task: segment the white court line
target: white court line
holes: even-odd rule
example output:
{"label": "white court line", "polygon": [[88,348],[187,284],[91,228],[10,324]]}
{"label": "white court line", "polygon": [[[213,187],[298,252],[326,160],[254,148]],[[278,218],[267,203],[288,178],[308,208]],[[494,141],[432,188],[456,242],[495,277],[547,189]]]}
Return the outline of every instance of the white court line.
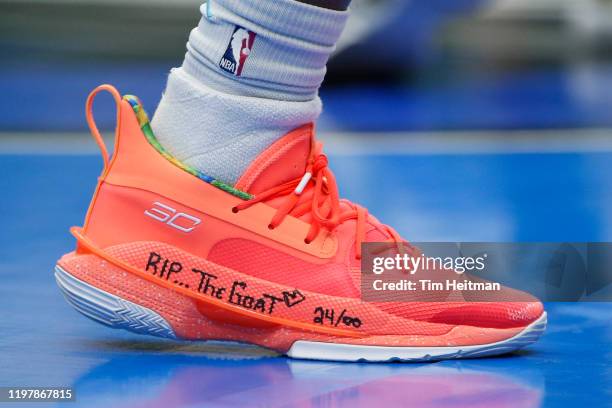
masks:
{"label": "white court line", "polygon": [[[322,134],[320,138],[324,142],[327,153],[335,155],[446,155],[548,153],[597,152],[612,152],[612,129],[580,129],[574,130],[516,131],[464,131],[434,132],[337,133]],[[94,154],[99,150],[87,133],[0,133],[0,154],[20,154],[71,155]],[[112,146],[112,138],[106,137],[107,146]]]}
{"label": "white court line", "polygon": [[338,133],[331,137],[323,137],[329,152],[338,155],[457,155],[484,154],[559,153],[584,152],[612,152],[612,129],[582,129],[578,130],[511,131],[473,131],[429,132],[371,133],[362,133],[352,134]]}

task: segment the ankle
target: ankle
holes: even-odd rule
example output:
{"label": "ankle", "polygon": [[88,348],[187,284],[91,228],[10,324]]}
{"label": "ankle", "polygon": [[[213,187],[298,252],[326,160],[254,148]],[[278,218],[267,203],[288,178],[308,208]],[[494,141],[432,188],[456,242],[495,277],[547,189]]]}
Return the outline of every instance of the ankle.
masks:
{"label": "ankle", "polygon": [[269,146],[287,133],[305,124],[316,120],[321,110],[321,103],[319,98],[303,102],[291,102],[252,97],[247,97],[221,93],[204,85],[180,68],[171,72],[166,90],[152,120],[152,128],[159,142],[177,159],[221,181],[231,184],[235,183],[254,159]]}

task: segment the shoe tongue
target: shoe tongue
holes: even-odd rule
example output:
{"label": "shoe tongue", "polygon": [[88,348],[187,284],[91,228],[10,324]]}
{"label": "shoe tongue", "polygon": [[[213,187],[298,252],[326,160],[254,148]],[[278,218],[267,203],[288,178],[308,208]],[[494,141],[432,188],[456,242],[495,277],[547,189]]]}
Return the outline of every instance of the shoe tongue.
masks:
{"label": "shoe tongue", "polygon": [[254,160],[239,179],[235,187],[240,190],[252,194],[256,194],[302,176],[305,172],[306,167],[311,151],[314,130],[313,125],[309,124],[301,127],[284,136],[269,147]]}

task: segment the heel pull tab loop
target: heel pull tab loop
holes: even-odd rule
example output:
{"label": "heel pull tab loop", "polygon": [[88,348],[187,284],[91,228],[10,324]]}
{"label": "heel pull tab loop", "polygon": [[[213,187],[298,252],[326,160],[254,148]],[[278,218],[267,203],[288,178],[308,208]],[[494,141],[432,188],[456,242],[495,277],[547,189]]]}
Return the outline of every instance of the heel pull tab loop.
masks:
{"label": "heel pull tab loop", "polygon": [[117,116],[116,121],[117,125],[116,129],[119,129],[121,101],[121,96],[117,89],[111,85],[104,84],[95,88],[89,95],[86,102],[86,119],[92,135],[100,149],[104,165],[104,173],[106,172],[109,166],[109,154],[103,139],[95,122],[92,109],[93,107],[93,102],[97,94],[102,91],[108,91],[113,97],[116,104]]}

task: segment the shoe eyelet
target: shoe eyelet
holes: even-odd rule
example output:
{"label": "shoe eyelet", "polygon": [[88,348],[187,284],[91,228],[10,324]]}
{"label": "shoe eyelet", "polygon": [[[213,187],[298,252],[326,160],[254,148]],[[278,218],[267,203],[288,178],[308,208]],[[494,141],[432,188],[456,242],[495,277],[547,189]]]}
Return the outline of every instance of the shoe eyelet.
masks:
{"label": "shoe eyelet", "polygon": [[305,238],[304,241],[304,242],[306,245],[310,245],[312,242]]}
{"label": "shoe eyelet", "polygon": [[276,228],[271,224],[269,224],[268,227],[269,230],[273,230]]}
{"label": "shoe eyelet", "polygon": [[239,212],[238,208],[236,207],[232,207],[232,212],[235,214]]}

